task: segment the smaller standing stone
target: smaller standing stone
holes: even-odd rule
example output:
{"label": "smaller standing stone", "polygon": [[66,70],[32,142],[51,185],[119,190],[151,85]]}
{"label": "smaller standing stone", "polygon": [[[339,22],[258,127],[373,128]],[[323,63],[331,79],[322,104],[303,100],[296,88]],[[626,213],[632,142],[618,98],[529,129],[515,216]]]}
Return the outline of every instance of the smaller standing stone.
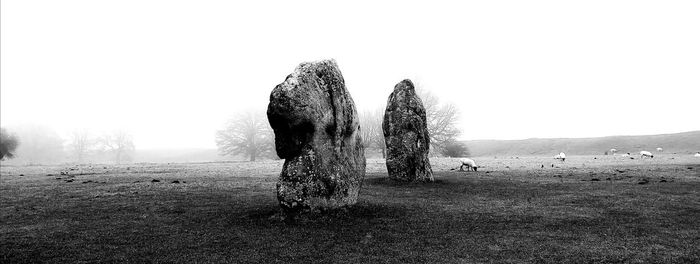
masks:
{"label": "smaller standing stone", "polygon": [[428,156],[430,141],[427,125],[426,112],[421,99],[417,96],[413,83],[407,78],[396,85],[388,100],[383,122],[383,129],[387,150],[386,166],[390,178],[403,181],[422,182],[430,182],[434,180]]}

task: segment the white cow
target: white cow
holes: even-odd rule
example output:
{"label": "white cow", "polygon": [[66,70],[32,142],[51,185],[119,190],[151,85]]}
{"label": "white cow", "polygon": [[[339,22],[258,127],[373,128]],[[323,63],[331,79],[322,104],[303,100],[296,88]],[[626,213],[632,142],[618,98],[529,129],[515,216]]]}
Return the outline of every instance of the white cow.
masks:
{"label": "white cow", "polygon": [[694,157],[700,157],[700,152],[696,152],[698,153],[694,154]]}
{"label": "white cow", "polygon": [[477,166],[474,160],[467,158],[461,158],[460,160],[461,164],[459,168],[460,168],[460,171],[463,171],[463,167],[465,166],[467,167],[467,171],[469,171],[473,169],[473,171],[477,171]]}
{"label": "white cow", "polygon": [[611,148],[613,149],[610,149],[609,153],[612,155],[616,155],[617,151],[615,148]]}
{"label": "white cow", "polygon": [[655,149],[658,151],[656,152],[663,152],[663,148],[659,147]]}
{"label": "white cow", "polygon": [[655,156],[650,152],[648,151],[640,151],[641,158],[647,157],[652,158]]}
{"label": "white cow", "polygon": [[565,153],[562,152],[560,153],[553,158],[558,159],[562,161],[563,162],[565,161],[566,157]]}

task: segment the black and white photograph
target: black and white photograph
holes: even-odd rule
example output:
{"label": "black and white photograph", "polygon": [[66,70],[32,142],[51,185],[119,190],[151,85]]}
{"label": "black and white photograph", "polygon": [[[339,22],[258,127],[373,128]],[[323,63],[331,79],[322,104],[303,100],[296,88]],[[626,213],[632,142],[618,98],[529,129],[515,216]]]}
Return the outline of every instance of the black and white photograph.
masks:
{"label": "black and white photograph", "polygon": [[700,1],[601,1],[507,0],[485,1],[375,1],[71,0],[3,0],[0,4],[0,263],[700,263]]}

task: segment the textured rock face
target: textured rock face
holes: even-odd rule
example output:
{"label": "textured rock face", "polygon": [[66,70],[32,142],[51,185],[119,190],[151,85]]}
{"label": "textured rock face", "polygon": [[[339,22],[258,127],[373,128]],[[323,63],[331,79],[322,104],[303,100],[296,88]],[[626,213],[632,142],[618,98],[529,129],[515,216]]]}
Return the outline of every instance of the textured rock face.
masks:
{"label": "textured rock face", "polygon": [[416,95],[413,83],[407,78],[396,85],[388,100],[383,122],[383,129],[387,150],[386,164],[390,178],[406,181],[413,181],[430,182],[434,181],[428,155],[430,142],[427,126],[425,109],[420,98]]}
{"label": "textured rock face", "polygon": [[353,101],[345,86],[343,77],[334,59],[302,64],[280,84],[275,87],[271,94],[267,112],[269,122],[274,131],[276,151],[279,157],[286,159],[277,184],[277,196],[281,207],[288,214],[294,215],[302,210],[319,208],[326,209],[349,205],[356,203],[359,190],[365,175],[366,162],[363,149],[357,112]]}

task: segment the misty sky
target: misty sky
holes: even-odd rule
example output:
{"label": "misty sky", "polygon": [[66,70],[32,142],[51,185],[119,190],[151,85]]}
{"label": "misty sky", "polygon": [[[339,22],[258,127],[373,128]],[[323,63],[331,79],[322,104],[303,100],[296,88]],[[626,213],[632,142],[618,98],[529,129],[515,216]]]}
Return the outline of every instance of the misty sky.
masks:
{"label": "misty sky", "polygon": [[255,108],[265,111],[270,93],[300,62],[331,58],[338,62],[352,97],[360,110],[383,107],[396,82],[408,77],[446,101],[454,102],[462,112],[463,139],[516,139],[536,137],[582,137],[668,133],[700,129],[697,119],[700,94],[700,1],[479,1],[464,3],[460,1],[349,1],[330,3],[326,1],[255,1],[249,4],[226,1],[1,1],[0,121],[3,128],[27,124],[45,124],[65,135],[75,129],[88,129],[96,133],[120,128],[132,132],[138,149],[159,148],[215,147],[214,134],[237,111]]}

